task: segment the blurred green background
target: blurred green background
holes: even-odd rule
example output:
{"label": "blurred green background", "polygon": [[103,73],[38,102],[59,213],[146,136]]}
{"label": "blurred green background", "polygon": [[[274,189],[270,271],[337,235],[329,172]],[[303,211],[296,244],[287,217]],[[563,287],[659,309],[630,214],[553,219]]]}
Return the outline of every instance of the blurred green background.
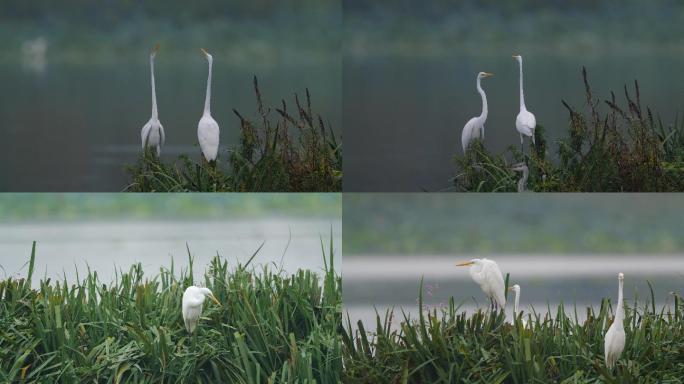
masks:
{"label": "blurred green background", "polygon": [[681,226],[684,215],[684,196],[676,194],[507,194],[494,196],[487,194],[478,195],[458,194],[344,194],[344,244],[346,254],[414,254],[496,254],[519,253],[529,254],[590,253],[651,254],[684,252],[684,238]]}
{"label": "blurred green background", "polygon": [[254,194],[242,193],[226,195],[222,194],[122,194],[118,193],[104,194],[69,194],[7,193],[0,197],[0,223],[31,222],[46,220],[75,221],[98,219],[190,219],[219,220],[274,217],[341,217],[341,195],[333,193],[312,193],[280,194],[276,193]]}

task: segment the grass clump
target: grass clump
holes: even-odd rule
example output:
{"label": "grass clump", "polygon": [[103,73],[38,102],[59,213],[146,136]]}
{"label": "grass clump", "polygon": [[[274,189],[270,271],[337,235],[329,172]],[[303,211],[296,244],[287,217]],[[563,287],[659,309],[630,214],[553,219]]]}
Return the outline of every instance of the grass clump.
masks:
{"label": "grass clump", "polygon": [[456,161],[462,172],[453,179],[457,191],[516,191],[516,183],[522,177],[512,170],[507,158],[511,158],[516,162],[525,161],[529,170],[529,178],[526,183],[529,190],[542,192],[653,192],[684,191],[684,124],[677,119],[673,125],[665,126],[660,118],[656,118],[650,109],[642,107],[638,82],[634,81],[634,88],[631,92],[626,85],[624,89],[625,104],[620,106],[613,92],[609,100],[601,100],[592,93],[585,68],[582,72],[586,98],[586,109],[585,114],[561,100],[569,114],[568,136],[557,142],[557,162],[550,161],[547,155],[544,127],[538,125],[535,134],[536,146],[530,156],[524,155],[514,146],[509,147],[507,154],[492,155],[480,144],[472,145],[465,157],[456,157]]}
{"label": "grass clump", "polygon": [[[320,277],[310,270],[299,270],[291,276],[264,266],[261,270],[247,268],[254,256],[244,265],[238,265],[230,272],[227,262],[217,256],[211,261],[202,281],[193,281],[193,262],[177,275],[172,264],[151,278],[144,277],[141,264],[134,265],[126,272],[119,272],[110,284],[103,283],[96,272],[89,270],[84,279],[72,284],[66,281],[41,280],[36,288],[31,287],[35,256],[35,242],[27,279],[6,279],[0,283],[0,382],[125,382],[164,383],[168,382],[301,383],[337,383],[341,370],[341,343],[338,332],[341,322],[340,278],[335,273],[331,248],[324,275]],[[181,314],[181,298],[186,287],[194,283],[211,289],[222,305],[205,304],[199,326],[191,337],[185,329]]]}
{"label": "grass clump", "polygon": [[[460,311],[452,298],[442,309],[421,310],[418,320],[409,319],[405,314],[398,327],[393,326],[394,312],[388,311],[383,319],[378,313],[376,324],[372,325],[373,332],[369,335],[364,324],[359,320],[356,330],[352,330],[351,321],[347,322],[343,336],[344,382],[355,383],[592,383],[679,382],[684,375],[684,367],[681,357],[684,352],[684,306],[676,295],[673,309],[657,311],[652,301],[638,308],[636,298],[633,306],[625,307],[626,346],[612,373],[604,365],[603,337],[613,319],[611,302],[604,298],[599,309],[586,308],[586,321],[579,323],[576,308],[574,318],[567,316],[561,303],[556,309],[555,316],[542,317],[538,314],[518,314],[513,324],[508,323],[503,312],[478,311],[470,316]],[[419,308],[423,308],[422,293],[419,297]],[[526,318],[528,326],[523,326],[522,317]]]}
{"label": "grass clump", "polygon": [[299,97],[295,94],[296,111],[289,111],[284,99],[278,108],[264,107],[256,76],[254,77],[257,111],[256,119],[252,120],[233,110],[239,120],[241,132],[239,143],[224,154],[223,158],[228,158],[226,163],[221,162],[221,153],[216,165],[194,162],[186,155],[181,155],[174,164],[163,164],[149,148],[140,157],[135,165],[126,168],[133,180],[124,190],[134,192],[178,192],[187,191],[210,192],[266,192],[270,191],[287,192],[336,192],[342,189],[342,146],[329,124],[325,123],[322,117],[312,111],[310,94],[307,88],[305,103],[300,102]]}

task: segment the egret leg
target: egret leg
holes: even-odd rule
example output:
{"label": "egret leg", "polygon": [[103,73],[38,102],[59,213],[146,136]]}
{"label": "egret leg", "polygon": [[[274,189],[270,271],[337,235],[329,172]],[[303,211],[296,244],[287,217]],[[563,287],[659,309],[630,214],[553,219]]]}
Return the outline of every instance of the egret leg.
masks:
{"label": "egret leg", "polygon": [[524,139],[522,134],[520,134],[521,147],[521,151],[524,157],[525,152],[524,154]]}

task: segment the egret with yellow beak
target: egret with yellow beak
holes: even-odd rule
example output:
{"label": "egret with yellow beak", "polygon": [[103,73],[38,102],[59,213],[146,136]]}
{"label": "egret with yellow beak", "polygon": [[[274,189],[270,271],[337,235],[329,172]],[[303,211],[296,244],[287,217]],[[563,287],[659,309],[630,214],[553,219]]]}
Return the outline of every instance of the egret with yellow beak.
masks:
{"label": "egret with yellow beak", "polygon": [[157,44],[150,53],[151,88],[152,108],[151,117],[141,130],[141,138],[143,151],[148,147],[155,148],[157,156],[159,156],[165,141],[165,135],[163,127],[159,119],[157,106],[154,71],[154,62],[157,52],[159,49],[159,44]]}
{"label": "egret with yellow beak", "polygon": [[462,131],[462,146],[464,155],[472,140],[479,138],[484,141],[484,125],[486,121],[488,113],[488,108],[486,95],[481,86],[481,79],[493,76],[495,74],[484,72],[479,72],[477,76],[476,85],[476,90],[480,93],[482,100],[482,111],[480,116],[471,118],[465,125]]}
{"label": "egret with yellow beak", "polygon": [[215,297],[210,289],[206,288],[202,288],[194,286],[190,286],[185,291],[182,298],[182,314],[187,331],[191,334],[193,333],[198,323],[202,311],[202,307],[206,297],[208,297],[217,304],[220,305],[219,301]]}
{"label": "egret with yellow beak", "polygon": [[519,63],[519,88],[520,108],[519,113],[516,118],[516,128],[520,135],[521,143],[521,150],[524,156],[524,136],[530,137],[532,144],[535,145],[535,138],[536,120],[535,115],[528,111],[525,104],[523,86],[523,63],[522,56],[518,55],[514,55],[513,58]]}
{"label": "egret with yellow beak", "polygon": [[476,258],[469,261],[456,264],[456,266],[469,266],[469,272],[472,279],[477,283],[492,302],[492,306],[494,309],[494,304],[501,309],[505,308],[506,301],[505,296],[505,291],[503,275],[496,262],[485,258],[481,259]]}

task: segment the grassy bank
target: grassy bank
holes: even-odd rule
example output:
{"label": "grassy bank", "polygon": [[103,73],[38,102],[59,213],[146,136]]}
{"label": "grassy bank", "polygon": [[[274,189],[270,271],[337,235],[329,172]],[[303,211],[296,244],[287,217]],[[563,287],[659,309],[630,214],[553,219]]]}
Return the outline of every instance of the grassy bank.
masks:
{"label": "grassy bank", "polygon": [[132,192],[266,192],[270,191],[285,192],[341,192],[342,182],[342,146],[329,124],[324,122],[323,118],[313,112],[309,90],[302,103],[295,94],[295,111],[289,110],[284,100],[280,106],[274,108],[263,105],[256,76],[254,82],[257,108],[256,119],[250,119],[234,109],[241,128],[239,144],[225,152],[220,152],[216,164],[212,166],[204,161],[199,163],[192,161],[188,155],[181,155],[174,164],[162,163],[149,148],[142,154],[135,165],[125,167],[133,180],[124,190]]}
{"label": "grassy bank", "polygon": [[[507,323],[505,314],[480,311],[469,316],[460,311],[453,299],[442,310],[420,311],[419,319],[408,319],[399,314],[389,312],[383,316],[378,315],[376,324],[357,323],[357,330],[353,330],[351,321],[347,320],[343,337],[344,382],[353,383],[631,383],[680,382],[684,374],[684,366],[681,357],[684,352],[684,308],[678,296],[674,296],[674,307],[670,310],[657,310],[654,304],[655,299],[652,294],[647,302],[627,304],[625,317],[626,347],[614,371],[610,372],[605,366],[603,352],[604,335],[612,321],[612,304],[605,298],[596,312],[593,308],[574,308],[575,316],[567,317],[563,305],[548,309],[553,318],[523,313],[532,328],[525,328],[519,315],[513,324]],[[578,311],[584,311],[587,320],[581,323],[576,320]],[[422,293],[419,299],[419,308],[423,308]]]}
{"label": "grassy bank", "polygon": [[624,87],[624,100],[620,101],[612,91],[610,100],[601,100],[593,94],[585,68],[582,72],[586,98],[586,104],[584,112],[561,100],[569,115],[569,125],[566,137],[555,143],[556,157],[552,160],[543,125],[538,125],[535,134],[536,145],[530,153],[523,154],[517,145],[512,145],[504,154],[491,154],[480,141],[473,143],[465,156],[455,156],[459,171],[452,181],[457,191],[515,191],[522,174],[511,169],[511,164],[526,161],[529,173],[525,189],[540,192],[673,192],[684,191],[684,123],[677,118],[672,125],[666,125],[647,107],[642,106],[638,84],[635,80],[633,88]]}
{"label": "grassy bank", "polygon": [[[42,280],[35,286],[30,285],[34,270],[35,244],[31,256],[27,279],[7,279],[0,282],[0,382],[145,382],[324,383],[338,382],[341,369],[339,329],[341,322],[340,278],[335,271],[331,245],[325,256],[326,268],[323,277],[309,270],[300,270],[290,276],[269,267],[248,269],[251,259],[244,265],[230,266],[217,255],[211,262],[202,281],[192,281],[193,271],[192,256],[188,269],[162,268],[156,276],[144,275],[140,263],[120,272],[111,283],[101,282],[96,271],[90,271],[78,282]],[[181,316],[181,300],[184,289],[194,283],[211,289],[222,305],[205,304],[199,327],[191,337],[185,330]]]}

